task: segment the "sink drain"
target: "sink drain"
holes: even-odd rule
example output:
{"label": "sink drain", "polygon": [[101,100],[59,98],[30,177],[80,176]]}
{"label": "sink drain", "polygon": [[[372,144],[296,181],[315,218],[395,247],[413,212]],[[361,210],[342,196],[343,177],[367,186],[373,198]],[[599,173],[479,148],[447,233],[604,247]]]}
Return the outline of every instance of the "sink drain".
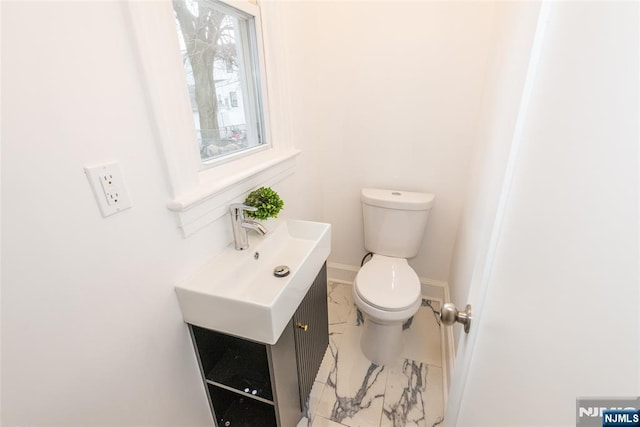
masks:
{"label": "sink drain", "polygon": [[273,272],[274,276],[279,277],[284,277],[289,275],[290,271],[289,267],[285,265],[280,265],[275,267]]}

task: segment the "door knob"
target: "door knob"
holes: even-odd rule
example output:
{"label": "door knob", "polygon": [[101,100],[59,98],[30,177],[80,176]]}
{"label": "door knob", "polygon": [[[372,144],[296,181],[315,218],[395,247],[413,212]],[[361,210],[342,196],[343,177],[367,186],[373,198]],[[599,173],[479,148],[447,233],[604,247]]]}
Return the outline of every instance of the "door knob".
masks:
{"label": "door knob", "polygon": [[464,327],[464,332],[469,333],[472,317],[472,309],[471,305],[467,304],[464,312],[459,311],[455,305],[451,303],[445,303],[442,308],[440,313],[440,317],[444,325],[448,326],[452,325],[457,322],[462,324]]}
{"label": "door knob", "polygon": [[304,331],[307,331],[309,327],[308,324],[300,323],[302,322],[297,322],[295,326],[300,329]]}

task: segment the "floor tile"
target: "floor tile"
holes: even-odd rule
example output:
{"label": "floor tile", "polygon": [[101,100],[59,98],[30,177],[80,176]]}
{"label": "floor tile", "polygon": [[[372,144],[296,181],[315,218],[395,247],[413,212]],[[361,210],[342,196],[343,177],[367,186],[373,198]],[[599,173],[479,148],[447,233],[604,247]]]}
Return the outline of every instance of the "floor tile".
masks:
{"label": "floor tile", "polygon": [[384,400],[383,410],[380,427],[430,427],[442,420],[443,411],[442,398],[442,368],[410,360],[388,366],[389,370]]}
{"label": "floor tile", "polygon": [[443,378],[441,354],[441,330],[438,313],[440,306],[438,302],[423,300],[422,306],[403,332],[404,345],[399,358],[384,367],[373,364],[360,351],[360,338],[363,328],[353,301],[350,285],[329,283],[328,290],[330,342],[312,390],[305,417],[299,422],[298,427],[402,427],[433,426],[442,422],[443,406]]}
{"label": "floor tile", "polygon": [[351,427],[379,425],[386,382],[386,370],[371,363],[359,350],[359,344],[360,328],[355,327],[355,311],[350,318],[341,342],[335,354],[335,364],[329,376],[320,402],[318,406],[317,415]]}
{"label": "floor tile", "polygon": [[354,308],[351,285],[339,284],[330,282],[328,286],[328,306],[329,324],[343,323],[346,322]]}
{"label": "floor tile", "polygon": [[335,363],[335,359],[333,354],[334,350],[332,346],[330,341],[329,345],[326,351],[322,361],[315,379],[316,382],[326,383],[327,377],[328,379],[329,374],[333,368],[333,364]]}
{"label": "floor tile", "polygon": [[307,417],[303,417],[298,423],[296,426],[297,427],[311,427],[311,423],[309,419]]}
{"label": "floor tile", "polygon": [[442,366],[441,340],[442,341],[439,315],[436,314],[440,308],[439,302],[424,300],[422,306],[414,316],[409,327],[403,331],[403,348],[400,354],[400,358],[424,362],[431,365]]}
{"label": "floor tile", "polygon": [[340,424],[327,419],[319,416],[318,416],[314,418],[314,419],[311,427],[345,427],[345,425],[344,424]]}

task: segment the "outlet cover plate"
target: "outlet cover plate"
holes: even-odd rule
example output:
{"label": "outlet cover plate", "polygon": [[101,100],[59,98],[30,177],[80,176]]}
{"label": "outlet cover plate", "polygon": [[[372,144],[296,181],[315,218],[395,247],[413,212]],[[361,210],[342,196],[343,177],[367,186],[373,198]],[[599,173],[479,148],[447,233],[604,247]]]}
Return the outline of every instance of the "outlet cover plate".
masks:
{"label": "outlet cover plate", "polygon": [[130,208],[131,204],[120,166],[117,162],[112,162],[98,165],[85,167],[84,169],[103,217],[106,217]]}

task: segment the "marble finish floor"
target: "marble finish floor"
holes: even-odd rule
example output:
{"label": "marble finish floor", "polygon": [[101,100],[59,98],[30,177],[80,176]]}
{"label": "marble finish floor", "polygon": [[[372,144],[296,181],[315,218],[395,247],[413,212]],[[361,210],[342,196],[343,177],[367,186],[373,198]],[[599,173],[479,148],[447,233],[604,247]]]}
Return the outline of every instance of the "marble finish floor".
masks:
{"label": "marble finish floor", "polygon": [[329,324],[330,343],[311,392],[304,417],[296,427],[429,427],[439,425],[443,419],[443,392],[442,333],[438,314],[440,307],[440,302],[423,299],[422,306],[412,320],[406,323],[403,332],[404,345],[400,356],[393,362],[384,366],[373,365],[362,353],[359,346],[360,335],[362,331],[362,320],[353,302],[351,285],[330,282],[328,286]]}

